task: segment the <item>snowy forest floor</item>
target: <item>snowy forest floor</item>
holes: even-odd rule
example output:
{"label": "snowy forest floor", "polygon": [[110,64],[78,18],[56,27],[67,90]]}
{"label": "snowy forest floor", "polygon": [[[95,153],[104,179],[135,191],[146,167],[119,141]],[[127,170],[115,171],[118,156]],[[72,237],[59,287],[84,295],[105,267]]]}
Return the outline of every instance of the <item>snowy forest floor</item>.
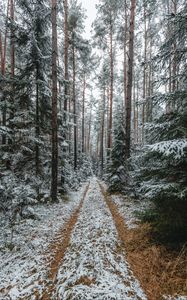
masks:
{"label": "snowy forest floor", "polygon": [[[29,299],[58,300],[128,300],[161,299],[157,292],[158,288],[155,284],[156,280],[146,285],[147,277],[153,278],[152,273],[156,272],[153,266],[158,264],[157,252],[155,247],[151,245],[151,251],[142,254],[141,259],[134,250],[133,240],[140,244],[137,248],[141,246],[141,239],[145,239],[142,232],[136,224],[136,219],[134,215],[135,207],[141,210],[142,205],[128,201],[119,195],[109,196],[106,192],[106,186],[94,177],[89,182],[85,183],[79,191],[69,195],[69,201],[49,206],[43,205],[36,208],[37,218],[33,220],[26,220],[15,228],[14,242],[15,246],[13,250],[9,251],[2,247],[0,251],[0,299],[5,300]],[[154,262],[145,269],[145,276],[142,276],[145,261],[154,258]],[[160,274],[155,274],[155,277],[160,277],[160,281],[167,280]],[[173,298],[168,296],[164,299],[187,299],[187,297]],[[134,234],[139,235],[139,239],[137,242]],[[179,289],[183,284],[178,280]],[[4,238],[1,231],[1,244]],[[175,262],[176,269],[172,273],[176,272],[177,266]],[[139,279],[140,283],[135,277]]]}

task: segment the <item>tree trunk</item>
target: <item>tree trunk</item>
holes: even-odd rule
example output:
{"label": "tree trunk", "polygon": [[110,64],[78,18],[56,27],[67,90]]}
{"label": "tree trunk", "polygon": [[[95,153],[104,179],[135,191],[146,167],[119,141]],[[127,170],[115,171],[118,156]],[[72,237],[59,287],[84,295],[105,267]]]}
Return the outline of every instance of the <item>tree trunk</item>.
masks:
{"label": "tree trunk", "polygon": [[150,40],[149,59],[149,69],[148,80],[147,93],[148,97],[147,110],[147,114],[146,112],[147,118],[147,122],[152,122],[152,111],[153,105],[151,97],[153,93],[153,74],[152,57],[152,39]]}
{"label": "tree trunk", "polygon": [[105,106],[106,98],[105,100],[106,96],[106,88],[104,85],[103,95],[102,112],[101,122],[101,126],[100,143],[100,163],[101,175],[103,174],[104,162],[104,135],[105,119]]}
{"label": "tree trunk", "polygon": [[[174,39],[173,45],[173,49],[172,53],[173,51],[172,64],[172,92],[175,92],[176,88],[176,80],[177,70],[177,66],[176,49],[176,42]],[[177,1],[175,0],[173,0],[173,13],[176,17],[177,11]],[[175,105],[174,101],[172,107],[174,110]],[[175,28],[172,29],[175,30]]]}
{"label": "tree trunk", "polygon": [[[4,47],[2,47],[2,52],[3,50],[2,56],[2,60],[1,69],[2,77],[4,77],[6,73],[6,61],[7,49],[7,45],[8,27],[6,23],[6,25],[4,39]],[[6,118],[7,120],[6,113],[7,112],[6,105],[6,100],[3,96],[4,106],[2,110],[2,125],[5,126],[6,126]],[[8,21],[10,6],[10,0],[8,0],[7,3],[7,14],[6,16]],[[3,145],[6,144],[6,135],[3,134],[2,137],[2,143]]]}
{"label": "tree trunk", "polygon": [[87,152],[89,155],[91,150],[90,147],[90,143],[91,133],[91,129],[92,115],[92,106],[90,109],[89,123],[88,132],[87,148]]}
{"label": "tree trunk", "polygon": [[51,192],[51,197],[53,202],[56,202],[57,200],[58,177],[58,133],[57,112],[57,61],[57,0],[52,0],[52,171]]}
{"label": "tree trunk", "polygon": [[75,54],[74,37],[74,32],[72,38],[73,42],[72,49],[73,59],[72,57],[73,63],[73,105],[74,123],[74,170],[78,169],[77,168],[77,126],[76,103],[76,71],[75,58]]}
{"label": "tree trunk", "polygon": [[[14,0],[11,0],[10,3],[10,16],[12,24],[11,25],[11,30],[10,47],[10,53],[11,71],[11,79],[14,80],[15,73],[15,51],[14,34],[15,36],[14,27],[14,19],[15,21],[14,14],[15,9],[14,4]],[[14,81],[12,83],[11,99],[11,103],[12,107],[11,106],[10,120],[14,118],[15,111],[14,96]],[[10,138],[9,143],[12,144],[14,137],[14,133],[12,136],[13,139],[11,139]],[[14,128],[13,124],[10,124],[12,129],[13,132],[14,130]]]}
{"label": "tree trunk", "polygon": [[[170,55],[169,62],[169,86],[168,84],[169,93],[171,93],[172,89],[172,69],[171,65],[172,63],[171,57]],[[171,111],[171,104],[172,103],[168,102],[166,104],[166,113],[170,113]],[[167,13],[169,17],[170,11],[170,2],[171,1],[167,0],[167,4],[166,2],[167,8]],[[171,31],[169,23],[168,21],[167,28],[167,34],[169,39],[171,34],[170,29]]]}
{"label": "tree trunk", "polygon": [[[38,84],[39,76],[39,67],[37,63],[36,72],[36,118],[35,131],[36,139],[39,139],[40,132],[39,119],[39,82]],[[36,141],[35,152],[35,156],[36,172],[36,176],[38,176],[40,172],[39,163],[39,146],[37,142]]]}
{"label": "tree trunk", "polygon": [[83,90],[83,96],[82,111],[82,153],[86,152],[85,151],[85,99],[86,83],[86,75],[84,74]]}
{"label": "tree trunk", "polygon": [[[8,27],[6,23],[5,35],[4,38],[4,45],[3,58],[2,71],[2,75],[5,76],[6,70],[6,62],[7,46],[7,41],[8,31]],[[7,19],[8,21],[10,6],[10,0],[8,0],[7,5]]]}
{"label": "tree trunk", "polygon": [[3,49],[2,36],[1,31],[0,34],[0,57],[1,63],[0,61],[1,68],[1,72],[2,74],[3,64]]}
{"label": "tree trunk", "polygon": [[147,19],[146,4],[145,0],[144,1],[144,62],[143,79],[143,101],[144,101],[142,109],[142,141],[144,144],[144,129],[145,119],[146,101],[146,93],[147,75],[147,42]]}
{"label": "tree trunk", "polygon": [[127,25],[127,1],[125,0],[125,4],[124,2],[125,8],[125,16],[124,33],[124,108],[126,107],[127,91],[127,28],[128,30]]}
{"label": "tree trunk", "polygon": [[130,21],[129,43],[129,47],[128,64],[128,78],[127,91],[126,110],[126,143],[125,156],[127,160],[130,157],[131,141],[131,120],[132,100],[132,89],[133,71],[134,51],[134,36],[135,20],[135,16],[136,0],[131,0],[131,4]]}
{"label": "tree trunk", "polygon": [[67,114],[69,95],[69,79],[68,62],[69,61],[68,56],[69,43],[68,34],[68,0],[63,0],[64,8],[64,77],[65,81],[64,90],[64,103],[65,119],[67,119]]}
{"label": "tree trunk", "polygon": [[[11,28],[11,78],[14,78],[15,68],[15,53],[14,38],[14,30],[15,29]],[[14,0],[11,0],[10,5],[10,12],[11,22],[14,23]],[[14,26],[14,24],[11,25]]]}
{"label": "tree trunk", "polygon": [[113,28],[112,21],[111,19],[110,30],[110,90],[109,107],[109,128],[108,145],[108,159],[110,158],[110,154],[112,146],[112,137],[113,119],[113,93],[114,75],[114,69],[113,52]]}

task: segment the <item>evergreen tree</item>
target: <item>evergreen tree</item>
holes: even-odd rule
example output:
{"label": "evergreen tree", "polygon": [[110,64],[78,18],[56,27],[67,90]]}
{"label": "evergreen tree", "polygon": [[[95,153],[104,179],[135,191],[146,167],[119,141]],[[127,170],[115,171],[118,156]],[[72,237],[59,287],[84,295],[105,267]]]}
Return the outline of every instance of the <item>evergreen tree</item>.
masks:
{"label": "evergreen tree", "polygon": [[119,106],[118,105],[117,110],[114,120],[115,120],[114,125],[113,136],[114,138],[113,145],[111,153],[111,160],[109,165],[108,168],[107,180],[109,185],[109,189],[108,187],[109,192],[122,192],[123,190],[124,185],[126,182],[125,160],[125,138],[124,119],[123,112],[118,113],[121,111],[121,107]]}
{"label": "evergreen tree", "polygon": [[[139,192],[143,198],[144,197],[149,198],[154,204],[153,208],[145,214],[145,220],[151,221],[154,225],[154,229],[160,239],[164,240],[167,239],[177,242],[186,238],[187,230],[186,222],[187,214],[187,188],[186,190],[187,178],[186,174],[187,162],[186,158],[187,150],[187,131],[186,122],[187,118],[186,111],[187,107],[185,103],[187,98],[187,94],[184,92],[178,92],[175,96],[180,108],[176,109],[170,114],[164,114],[149,127],[148,132],[149,138],[147,137],[150,144],[146,148],[140,167],[141,172],[139,178],[140,188]],[[173,97],[168,97],[168,100],[174,101]]]}

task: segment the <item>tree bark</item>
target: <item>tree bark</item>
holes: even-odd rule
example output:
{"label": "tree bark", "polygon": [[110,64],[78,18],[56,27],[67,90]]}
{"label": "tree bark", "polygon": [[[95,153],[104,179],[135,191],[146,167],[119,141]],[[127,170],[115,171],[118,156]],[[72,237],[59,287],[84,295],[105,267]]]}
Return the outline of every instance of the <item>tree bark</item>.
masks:
{"label": "tree bark", "polygon": [[83,89],[83,95],[82,110],[82,153],[86,152],[85,151],[85,100],[86,84],[86,76],[84,73]]}
{"label": "tree bark", "polygon": [[[177,66],[176,49],[176,41],[174,41],[173,45],[172,49],[173,47],[172,64],[172,92],[175,92],[176,88],[176,80],[177,70]],[[175,0],[173,0],[173,13],[176,17],[177,11],[177,1]],[[175,105],[174,101],[173,104],[173,110],[175,106]],[[172,29],[175,30],[175,28]]]}
{"label": "tree bark", "polygon": [[124,108],[126,107],[127,91],[127,1],[125,0],[124,7],[125,5],[125,16],[124,33]]}
{"label": "tree bark", "polygon": [[105,119],[105,110],[106,94],[106,87],[104,84],[103,95],[102,112],[101,122],[101,126],[100,141],[100,163],[101,175],[103,174],[104,164],[104,135]]}
{"label": "tree bark", "polygon": [[[15,29],[11,28],[11,78],[14,78],[15,68],[15,51],[14,36],[14,30]],[[10,15],[12,23],[14,23],[14,0],[11,0],[10,5]],[[11,25],[14,26],[14,24]]]}
{"label": "tree bark", "polygon": [[76,107],[76,71],[75,58],[75,54],[74,37],[74,31],[72,34],[72,40],[73,42],[72,47],[72,51],[73,59],[72,57],[73,63],[73,96],[73,105],[74,123],[74,170],[78,169],[77,168],[77,117],[76,112],[77,114]]}
{"label": "tree bark", "polygon": [[[2,52],[3,50],[2,56],[2,60],[1,69],[2,77],[4,77],[6,73],[6,61],[7,49],[7,45],[8,27],[6,23],[6,25],[4,39],[4,48],[2,45]],[[6,122],[7,116],[6,117],[7,112],[6,105],[6,100],[4,96],[3,99],[5,104],[2,110],[2,125],[5,126],[6,126]],[[8,21],[10,6],[10,0],[8,0],[7,3],[7,13],[6,15]],[[5,145],[6,143],[6,135],[3,134],[2,137],[2,144]]]}
{"label": "tree bark", "polygon": [[57,95],[58,97],[57,88],[57,0],[52,0],[52,171],[51,192],[51,197],[53,202],[57,202],[57,198],[58,178],[58,133],[57,112]]}
{"label": "tree bark", "polygon": [[68,56],[69,43],[68,32],[68,0],[63,0],[64,10],[64,77],[65,81],[64,90],[64,103],[65,119],[67,119],[67,112],[68,108],[69,92],[69,82],[68,84],[69,79],[69,75],[68,64],[69,61]]}
{"label": "tree bark", "polygon": [[126,139],[125,156],[127,160],[130,157],[131,143],[131,120],[132,100],[132,89],[133,71],[134,51],[134,38],[135,18],[136,0],[131,0],[131,4],[130,21],[129,43],[129,47],[128,64],[128,78],[127,91],[126,110]]}
{"label": "tree bark", "polygon": [[[40,132],[39,119],[39,86],[38,82],[39,78],[39,67],[37,62],[36,71],[36,118],[35,131],[36,139],[39,139]],[[35,158],[36,172],[36,176],[38,176],[40,172],[39,163],[39,154],[40,156],[39,150],[39,146],[37,142],[36,141],[35,152]]]}
{"label": "tree bark", "polygon": [[111,19],[110,30],[110,89],[109,104],[110,108],[109,109],[109,128],[108,145],[108,159],[110,158],[110,154],[112,146],[112,137],[113,119],[113,94],[114,76],[114,69],[113,52],[113,26],[112,21]]}
{"label": "tree bark", "polygon": [[1,31],[0,34],[0,57],[1,63],[0,61],[1,68],[1,72],[2,74],[3,64],[3,49],[2,36]]}
{"label": "tree bark", "polygon": [[144,101],[142,109],[142,141],[144,144],[144,127],[145,121],[146,115],[145,117],[146,103],[145,105],[146,97],[146,91],[147,75],[146,70],[147,72],[147,19],[146,4],[145,0],[144,1],[144,34],[144,62],[143,79],[143,101]]}
{"label": "tree bark", "polygon": [[90,146],[91,131],[91,127],[92,117],[92,106],[90,109],[89,123],[88,128],[88,133],[87,148],[87,152],[89,155],[91,151]]}
{"label": "tree bark", "polygon": [[[14,85],[15,67],[15,44],[14,40],[15,36],[14,25],[15,18],[14,13],[15,9],[14,4],[14,0],[11,0],[10,3],[10,16],[12,24],[11,25],[11,30],[10,47],[10,54],[11,72],[11,77],[12,81],[11,88],[11,106],[12,104],[10,115],[10,119],[11,121],[14,117],[15,111],[14,94]],[[12,138],[12,139],[9,140],[9,142],[11,145],[14,139],[14,134],[13,132]],[[13,124],[10,124],[12,131],[14,132],[14,127]]]}

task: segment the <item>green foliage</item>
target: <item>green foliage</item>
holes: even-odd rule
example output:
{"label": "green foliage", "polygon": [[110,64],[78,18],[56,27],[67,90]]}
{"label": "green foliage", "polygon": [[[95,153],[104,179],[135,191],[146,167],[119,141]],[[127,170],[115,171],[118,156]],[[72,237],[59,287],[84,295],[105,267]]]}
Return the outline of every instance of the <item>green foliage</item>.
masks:
{"label": "green foliage", "polygon": [[[126,180],[125,163],[125,156],[124,158],[125,152],[125,142],[124,144],[125,138],[125,133],[123,125],[123,114],[119,112],[116,116],[114,125],[113,138],[114,139],[111,154],[110,160],[108,168],[107,177],[109,188],[108,187],[109,192],[113,192],[122,191],[124,184]],[[118,107],[119,111],[121,110]]]}
{"label": "green foliage", "polygon": [[148,129],[147,139],[150,144],[145,147],[145,151],[141,157],[140,168],[140,172],[138,175],[138,179],[140,187],[139,191],[141,197],[150,199],[154,205],[154,208],[145,212],[142,219],[152,223],[157,239],[163,241],[176,242],[180,242],[185,240],[187,236],[187,187],[187,176],[186,172],[187,168],[187,141],[186,102],[183,101],[183,97],[177,99],[177,103],[176,107],[169,115],[165,113]]}

